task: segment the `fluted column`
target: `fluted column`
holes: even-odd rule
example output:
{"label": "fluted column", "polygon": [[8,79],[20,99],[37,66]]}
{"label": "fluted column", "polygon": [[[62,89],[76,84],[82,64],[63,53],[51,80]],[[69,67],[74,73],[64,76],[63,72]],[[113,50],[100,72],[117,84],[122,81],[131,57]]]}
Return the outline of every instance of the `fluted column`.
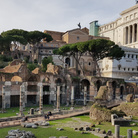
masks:
{"label": "fluted column", "polygon": [[69,92],[70,88],[71,87],[67,86],[67,94],[66,92],[67,96],[67,99],[66,106],[69,106],[70,96]]}
{"label": "fluted column", "polygon": [[57,86],[57,109],[59,112],[60,108],[60,86]]}
{"label": "fluted column", "polygon": [[123,43],[126,44],[126,38],[127,40],[126,34],[127,36],[126,31],[126,26],[123,30]]}
{"label": "fluted column", "polygon": [[43,114],[43,86],[41,84],[40,89],[40,95],[39,108],[39,114]]}
{"label": "fluted column", "polygon": [[24,96],[24,85],[21,85],[20,88],[20,107],[19,116],[24,116],[23,111],[23,106],[24,100],[23,102]]}
{"label": "fluted column", "polygon": [[71,89],[71,106],[74,107],[74,86],[72,86]]}
{"label": "fluted column", "polygon": [[130,26],[128,26],[128,45],[130,42]]}
{"label": "fluted column", "polygon": [[132,44],[135,40],[134,41],[135,36],[135,25],[136,24],[132,25]]}
{"label": "fluted column", "polygon": [[138,23],[137,26],[137,40],[136,40],[138,43]]}
{"label": "fluted column", "polygon": [[87,87],[85,85],[84,90],[84,106],[86,106],[87,98],[86,100],[87,96]]}

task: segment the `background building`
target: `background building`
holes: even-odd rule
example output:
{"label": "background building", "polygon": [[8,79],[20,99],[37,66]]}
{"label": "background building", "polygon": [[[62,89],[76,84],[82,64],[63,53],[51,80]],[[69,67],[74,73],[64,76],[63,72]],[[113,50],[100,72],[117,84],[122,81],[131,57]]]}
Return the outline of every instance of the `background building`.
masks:
{"label": "background building", "polygon": [[123,11],[120,13],[121,17],[110,23],[106,24],[103,25],[99,27],[99,35],[101,36],[108,37],[122,48],[125,52],[125,56],[120,60],[119,61],[115,60],[111,60],[107,58],[99,62],[100,67],[102,75],[102,76],[107,77],[122,78],[127,79],[131,77],[132,76],[138,76],[138,4],[137,4],[132,7]]}

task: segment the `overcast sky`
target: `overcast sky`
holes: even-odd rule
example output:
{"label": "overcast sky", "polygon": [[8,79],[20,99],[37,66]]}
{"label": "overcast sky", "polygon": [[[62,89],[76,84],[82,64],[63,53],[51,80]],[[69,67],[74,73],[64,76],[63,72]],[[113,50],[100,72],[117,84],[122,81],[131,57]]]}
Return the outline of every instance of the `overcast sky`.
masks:
{"label": "overcast sky", "polygon": [[78,28],[77,24],[80,22],[82,27],[86,27],[89,28],[89,23],[95,20],[98,20],[100,25],[111,22],[117,19],[122,11],[135,5],[135,0],[0,0],[0,33],[4,31],[5,31],[13,29],[23,29],[29,31],[40,30],[38,31],[50,30],[64,32],[73,29]]}

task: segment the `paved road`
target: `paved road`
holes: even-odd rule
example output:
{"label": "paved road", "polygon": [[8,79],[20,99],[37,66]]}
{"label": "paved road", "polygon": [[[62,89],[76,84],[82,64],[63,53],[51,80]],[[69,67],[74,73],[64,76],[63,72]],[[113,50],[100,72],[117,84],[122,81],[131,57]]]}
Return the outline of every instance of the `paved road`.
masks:
{"label": "paved road", "polygon": [[[50,116],[49,122],[51,120],[56,120],[60,119],[69,118],[71,117],[80,115],[89,113],[91,111],[89,110],[83,110],[85,111],[80,111],[79,113],[79,111],[72,113],[63,115],[59,114],[54,115]],[[13,121],[8,121],[0,122],[0,128],[7,127],[18,126],[22,123],[21,122],[20,120],[15,120]],[[44,117],[38,117],[34,118],[28,118],[28,121],[25,121],[29,123],[30,122],[40,121],[45,120]]]}

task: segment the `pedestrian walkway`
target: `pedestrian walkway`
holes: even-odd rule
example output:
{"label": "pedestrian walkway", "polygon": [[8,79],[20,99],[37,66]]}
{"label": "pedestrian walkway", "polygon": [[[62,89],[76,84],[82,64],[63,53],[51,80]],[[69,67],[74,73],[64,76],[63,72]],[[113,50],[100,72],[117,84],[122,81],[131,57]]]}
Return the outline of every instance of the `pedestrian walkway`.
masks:
{"label": "pedestrian walkway", "polygon": [[[60,114],[55,114],[51,116],[50,117],[49,121],[61,119],[68,118],[75,116],[82,115],[83,114],[87,114],[91,111],[87,109],[87,110],[82,111],[78,112],[75,112],[67,114],[62,115]],[[17,126],[21,125],[21,120],[16,120],[12,121],[8,121],[0,122],[0,128],[9,127]],[[45,120],[44,117],[45,116],[40,116],[42,117],[28,118],[29,119],[25,122],[32,123],[36,121],[41,121]]]}

